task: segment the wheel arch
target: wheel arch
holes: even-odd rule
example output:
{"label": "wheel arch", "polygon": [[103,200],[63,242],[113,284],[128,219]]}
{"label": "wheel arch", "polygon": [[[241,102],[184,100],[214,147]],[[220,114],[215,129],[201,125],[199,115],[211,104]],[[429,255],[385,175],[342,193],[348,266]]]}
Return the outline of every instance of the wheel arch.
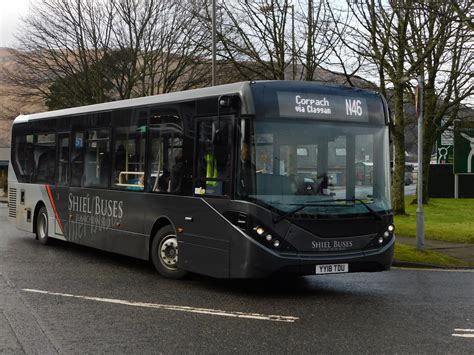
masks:
{"label": "wheel arch", "polygon": [[37,219],[38,213],[41,207],[46,207],[45,203],[41,200],[39,201],[38,201],[35,207],[33,217],[33,233],[35,233],[37,232],[36,228],[37,224]]}

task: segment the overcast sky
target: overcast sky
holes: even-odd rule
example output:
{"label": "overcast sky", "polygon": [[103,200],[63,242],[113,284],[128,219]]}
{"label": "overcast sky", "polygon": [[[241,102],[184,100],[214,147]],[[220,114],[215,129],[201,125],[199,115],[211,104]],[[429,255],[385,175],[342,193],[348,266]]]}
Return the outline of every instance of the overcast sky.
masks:
{"label": "overcast sky", "polygon": [[19,23],[19,17],[27,14],[28,7],[30,0],[0,0],[0,47],[9,47],[15,45],[15,41],[13,35],[15,32]]}

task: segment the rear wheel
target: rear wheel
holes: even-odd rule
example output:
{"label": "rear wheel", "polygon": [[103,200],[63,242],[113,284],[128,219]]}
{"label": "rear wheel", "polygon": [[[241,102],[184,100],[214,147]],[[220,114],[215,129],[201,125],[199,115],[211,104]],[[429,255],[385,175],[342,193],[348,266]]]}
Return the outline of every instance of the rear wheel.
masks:
{"label": "rear wheel", "polygon": [[168,278],[177,279],[184,277],[187,273],[185,270],[182,270],[177,267],[178,261],[178,243],[176,234],[174,230],[171,226],[165,226],[158,231],[154,237],[151,249],[151,258],[155,268],[161,275]]}
{"label": "rear wheel", "polygon": [[47,244],[49,240],[48,233],[48,214],[46,209],[43,205],[38,212],[38,214],[36,220],[36,236],[38,240],[41,244],[45,245]]}

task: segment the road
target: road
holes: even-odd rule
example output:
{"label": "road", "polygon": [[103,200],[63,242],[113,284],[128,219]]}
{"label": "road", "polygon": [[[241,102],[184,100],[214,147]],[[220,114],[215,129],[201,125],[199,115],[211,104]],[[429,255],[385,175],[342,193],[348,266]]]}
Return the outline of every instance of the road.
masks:
{"label": "road", "polygon": [[157,275],[149,263],[60,242],[50,246],[41,246],[31,234],[18,231],[6,222],[6,206],[0,203],[0,352],[11,353],[182,353],[372,353],[473,353],[474,344],[474,273],[467,271],[423,271],[398,269],[383,273],[304,277],[295,280],[225,281],[196,276],[180,281],[167,280]]}

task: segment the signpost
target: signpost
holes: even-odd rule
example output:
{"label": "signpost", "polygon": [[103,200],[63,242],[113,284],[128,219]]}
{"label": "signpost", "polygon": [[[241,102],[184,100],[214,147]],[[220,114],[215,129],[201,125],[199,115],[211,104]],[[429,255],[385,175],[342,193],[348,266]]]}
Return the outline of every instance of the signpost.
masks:
{"label": "signpost", "polygon": [[424,98],[424,72],[418,76],[417,96],[416,105],[417,103],[418,125],[418,164],[417,199],[416,222],[416,229],[417,251],[424,251],[424,213],[422,200],[423,190],[423,130]]}
{"label": "signpost", "polygon": [[455,177],[455,198],[459,198],[458,180],[458,174],[474,174],[474,121],[461,121],[459,122],[455,122],[454,129],[454,165],[453,165]]}
{"label": "signpost", "polygon": [[[446,129],[438,138],[436,144],[436,149],[437,155],[436,164],[453,164],[453,158],[454,160],[453,154],[454,150],[453,145],[454,136],[453,138],[453,131],[450,129]],[[447,122],[443,119],[443,125]]]}

